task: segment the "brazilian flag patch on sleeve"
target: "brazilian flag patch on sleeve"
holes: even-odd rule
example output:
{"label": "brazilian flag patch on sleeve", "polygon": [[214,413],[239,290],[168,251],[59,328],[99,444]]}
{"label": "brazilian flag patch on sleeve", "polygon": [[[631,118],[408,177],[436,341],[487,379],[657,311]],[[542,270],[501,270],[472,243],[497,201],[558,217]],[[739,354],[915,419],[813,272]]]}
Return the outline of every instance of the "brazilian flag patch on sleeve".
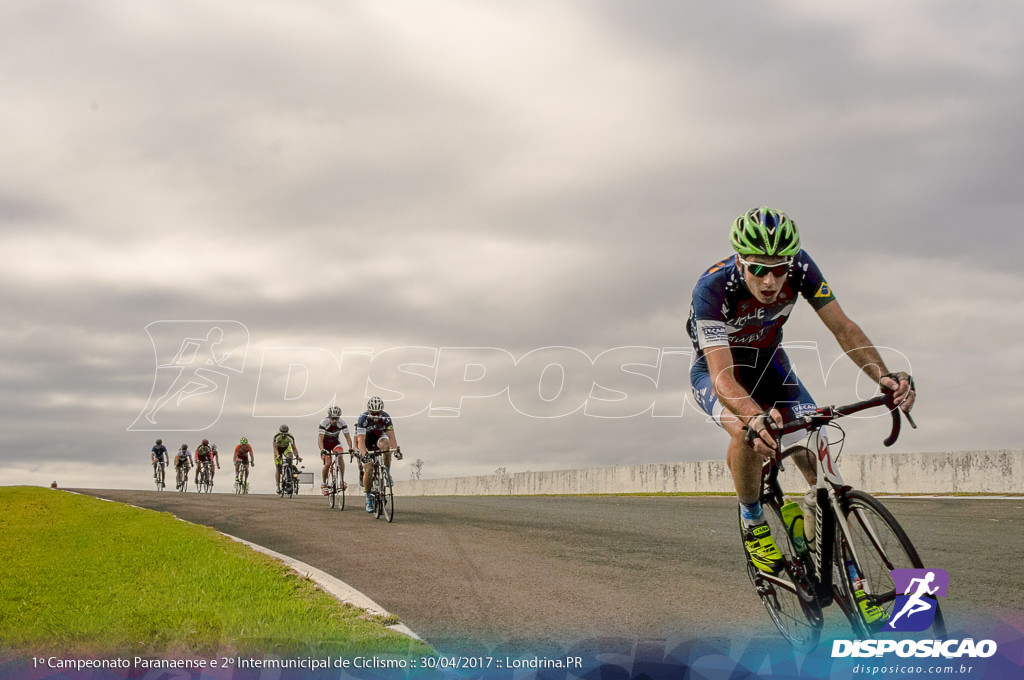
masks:
{"label": "brazilian flag patch on sleeve", "polygon": [[827,282],[823,281],[814,296],[816,298],[827,298],[832,297],[832,292]]}

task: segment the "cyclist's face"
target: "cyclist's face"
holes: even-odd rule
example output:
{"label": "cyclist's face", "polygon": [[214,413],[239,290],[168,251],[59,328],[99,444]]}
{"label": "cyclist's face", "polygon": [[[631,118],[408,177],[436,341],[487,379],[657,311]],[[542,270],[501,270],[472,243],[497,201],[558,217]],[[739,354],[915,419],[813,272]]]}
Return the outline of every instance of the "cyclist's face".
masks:
{"label": "cyclist's face", "polygon": [[[788,275],[777,276],[770,272],[760,277],[755,277],[744,265],[743,270],[744,280],[748,288],[759,302],[763,304],[772,304],[776,302],[781,291],[786,282]],[[744,257],[747,262],[771,265],[786,262],[788,258],[753,255]]]}

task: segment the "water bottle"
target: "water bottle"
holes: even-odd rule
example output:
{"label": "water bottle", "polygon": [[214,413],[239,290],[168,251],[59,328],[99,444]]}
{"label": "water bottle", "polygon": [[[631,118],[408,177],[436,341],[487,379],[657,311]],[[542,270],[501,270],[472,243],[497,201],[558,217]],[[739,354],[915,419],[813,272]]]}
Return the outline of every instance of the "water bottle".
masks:
{"label": "water bottle", "polygon": [[790,500],[781,506],[780,510],[784,523],[792,541],[797,554],[803,556],[808,554],[808,548],[804,533],[804,516],[801,508],[799,504]]}
{"label": "water bottle", "polygon": [[855,564],[852,560],[845,560],[845,567],[849,576],[854,596],[855,602],[865,622],[869,624],[882,623],[887,619],[887,615],[884,609],[876,605],[872,605],[868,594],[866,593],[864,581],[858,571]]}

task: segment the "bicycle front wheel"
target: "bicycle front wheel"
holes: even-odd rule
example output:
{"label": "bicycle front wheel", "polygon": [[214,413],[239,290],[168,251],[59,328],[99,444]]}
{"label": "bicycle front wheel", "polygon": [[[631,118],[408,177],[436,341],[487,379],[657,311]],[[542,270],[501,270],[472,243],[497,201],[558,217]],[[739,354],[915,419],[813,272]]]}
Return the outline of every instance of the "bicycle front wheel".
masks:
{"label": "bicycle front wheel", "polygon": [[[868,594],[870,603],[884,609],[886,614],[882,621],[888,621],[892,618],[897,595],[896,587],[890,572],[896,569],[925,567],[907,534],[892,514],[882,503],[866,492],[855,490],[847,494],[844,514],[849,531],[845,536],[838,536],[837,549],[844,560],[854,559],[860,577],[863,581],[862,587]],[[858,618],[853,624],[855,631],[863,637],[868,637],[878,632],[885,632],[885,623],[880,623],[871,629]],[[932,629],[937,637],[944,637],[946,632],[941,611],[936,600],[936,610]],[[844,574],[844,580],[848,580],[848,575]],[[880,626],[881,631],[874,629]]]}
{"label": "bicycle front wheel", "polygon": [[[783,566],[777,574],[770,574],[762,571],[754,565],[744,546],[748,575],[775,626],[786,640],[797,650],[810,650],[817,645],[823,623],[823,616],[810,581],[809,559],[798,557],[782,518],[778,505],[774,502],[763,502],[764,513],[774,539],[783,557]],[[741,542],[744,536],[744,529],[740,518]]]}
{"label": "bicycle front wheel", "polygon": [[371,486],[372,491],[373,505],[374,508],[373,513],[374,518],[380,518],[383,512],[383,481],[379,467],[374,470],[374,475]]}
{"label": "bicycle front wheel", "polygon": [[384,517],[389,523],[393,522],[394,512],[394,507],[393,494],[391,486],[385,483],[383,486],[381,497],[382,513]]}

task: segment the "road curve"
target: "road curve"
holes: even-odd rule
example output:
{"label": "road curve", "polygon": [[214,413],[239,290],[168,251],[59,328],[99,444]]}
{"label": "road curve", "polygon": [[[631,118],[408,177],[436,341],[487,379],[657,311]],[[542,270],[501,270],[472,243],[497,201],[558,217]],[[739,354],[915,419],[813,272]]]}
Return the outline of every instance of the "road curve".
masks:
{"label": "road curve", "polygon": [[[745,640],[773,646],[778,640],[744,572],[735,522],[735,500],[719,497],[397,497],[395,523],[372,519],[350,495],[345,511],[331,511],[322,497],[308,495],[295,498],[117,490],[77,490],[88,494],[170,513],[188,521],[209,526],[306,562],[348,583],[385,607],[438,650],[472,654],[496,651],[562,649],[590,640]],[[943,606],[949,627],[982,636],[1000,617],[1018,620],[1024,609],[1022,546],[1024,542],[1024,500],[954,499],[885,499],[914,540],[926,564],[946,569],[951,575],[950,594]],[[832,609],[826,616],[842,632],[841,613]]]}

